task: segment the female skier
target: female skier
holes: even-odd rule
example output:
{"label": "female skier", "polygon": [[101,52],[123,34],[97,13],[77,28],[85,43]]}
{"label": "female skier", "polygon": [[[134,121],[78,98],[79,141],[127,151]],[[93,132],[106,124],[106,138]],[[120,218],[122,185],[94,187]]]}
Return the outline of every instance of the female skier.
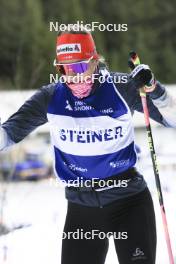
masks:
{"label": "female skier", "polygon": [[[2,150],[22,140],[36,128],[49,121],[51,139],[54,155],[54,169],[57,176],[67,183],[65,195],[68,201],[67,214],[64,229],[65,238],[62,242],[62,264],[104,264],[108,248],[108,237],[113,235],[117,255],[120,264],[129,264],[133,263],[144,264],[154,264],[156,252],[156,231],[154,210],[150,192],[143,177],[135,168],[137,159],[136,154],[132,121],[132,115],[135,110],[142,112],[142,107],[139,94],[139,88],[144,87],[146,91],[150,117],[159,123],[167,127],[176,127],[176,108],[174,100],[168,93],[163,85],[156,81],[149,67],[145,65],[135,68],[131,74],[113,73],[108,71],[106,67],[101,67],[101,58],[97,52],[91,33],[85,30],[72,31],[60,32],[57,38],[56,57],[55,65],[63,78],[57,83],[50,84],[41,88],[28,100],[0,127],[0,149]],[[81,235],[77,240],[74,236],[75,231]],[[76,179],[79,184],[75,184]]]}

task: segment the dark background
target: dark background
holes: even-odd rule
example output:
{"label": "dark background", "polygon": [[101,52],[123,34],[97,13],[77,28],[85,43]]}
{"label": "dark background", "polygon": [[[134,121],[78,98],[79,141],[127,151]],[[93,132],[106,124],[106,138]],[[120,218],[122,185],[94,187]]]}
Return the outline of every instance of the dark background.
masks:
{"label": "dark background", "polygon": [[176,45],[176,0],[171,0],[167,1],[163,0],[152,0],[142,1],[122,0],[124,1],[113,0],[109,1],[105,0],[71,0],[67,1],[57,0],[0,0],[0,89],[23,89],[36,88],[49,83],[49,73],[56,73],[52,64],[55,57],[55,45],[57,32],[49,32],[49,23],[50,21],[68,24],[75,23],[79,20],[88,23],[95,21],[106,24],[128,24],[128,32],[101,32],[97,30],[92,33],[95,39],[98,52],[104,56],[111,70],[118,71],[128,71],[127,62],[129,50],[135,49],[139,54],[143,63],[149,64],[158,79],[166,84],[175,83]]}

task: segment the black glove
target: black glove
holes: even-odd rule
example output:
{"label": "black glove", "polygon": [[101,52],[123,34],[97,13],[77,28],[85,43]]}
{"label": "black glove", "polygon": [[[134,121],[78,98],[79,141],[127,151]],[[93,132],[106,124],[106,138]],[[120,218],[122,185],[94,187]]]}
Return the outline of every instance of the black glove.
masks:
{"label": "black glove", "polygon": [[148,65],[142,64],[141,64],[134,68],[133,70],[130,74],[130,79],[133,79],[134,83],[136,88],[139,89],[143,87],[144,87],[145,91],[147,92],[151,92],[155,89],[156,83],[156,79],[155,81],[154,75],[150,69]]}

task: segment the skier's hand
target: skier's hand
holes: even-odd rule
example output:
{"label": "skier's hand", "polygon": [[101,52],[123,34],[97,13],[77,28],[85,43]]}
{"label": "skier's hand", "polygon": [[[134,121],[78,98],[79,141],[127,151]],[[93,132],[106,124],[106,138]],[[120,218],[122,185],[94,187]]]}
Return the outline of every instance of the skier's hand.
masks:
{"label": "skier's hand", "polygon": [[130,74],[130,78],[133,79],[135,85],[137,89],[144,87],[145,92],[151,92],[155,90],[156,85],[156,81],[154,75],[148,65],[142,64],[139,65],[133,69],[133,70]]}

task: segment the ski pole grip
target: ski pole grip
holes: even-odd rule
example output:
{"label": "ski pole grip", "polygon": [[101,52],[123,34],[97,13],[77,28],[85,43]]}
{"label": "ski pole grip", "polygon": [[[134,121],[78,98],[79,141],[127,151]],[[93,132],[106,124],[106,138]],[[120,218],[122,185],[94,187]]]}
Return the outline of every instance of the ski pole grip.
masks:
{"label": "ski pole grip", "polygon": [[[129,54],[128,65],[131,70],[132,70],[139,65],[140,65],[140,60],[138,55],[135,51],[131,51]],[[146,97],[146,93],[144,87],[142,87],[140,89],[139,88],[140,96],[145,97]]]}

